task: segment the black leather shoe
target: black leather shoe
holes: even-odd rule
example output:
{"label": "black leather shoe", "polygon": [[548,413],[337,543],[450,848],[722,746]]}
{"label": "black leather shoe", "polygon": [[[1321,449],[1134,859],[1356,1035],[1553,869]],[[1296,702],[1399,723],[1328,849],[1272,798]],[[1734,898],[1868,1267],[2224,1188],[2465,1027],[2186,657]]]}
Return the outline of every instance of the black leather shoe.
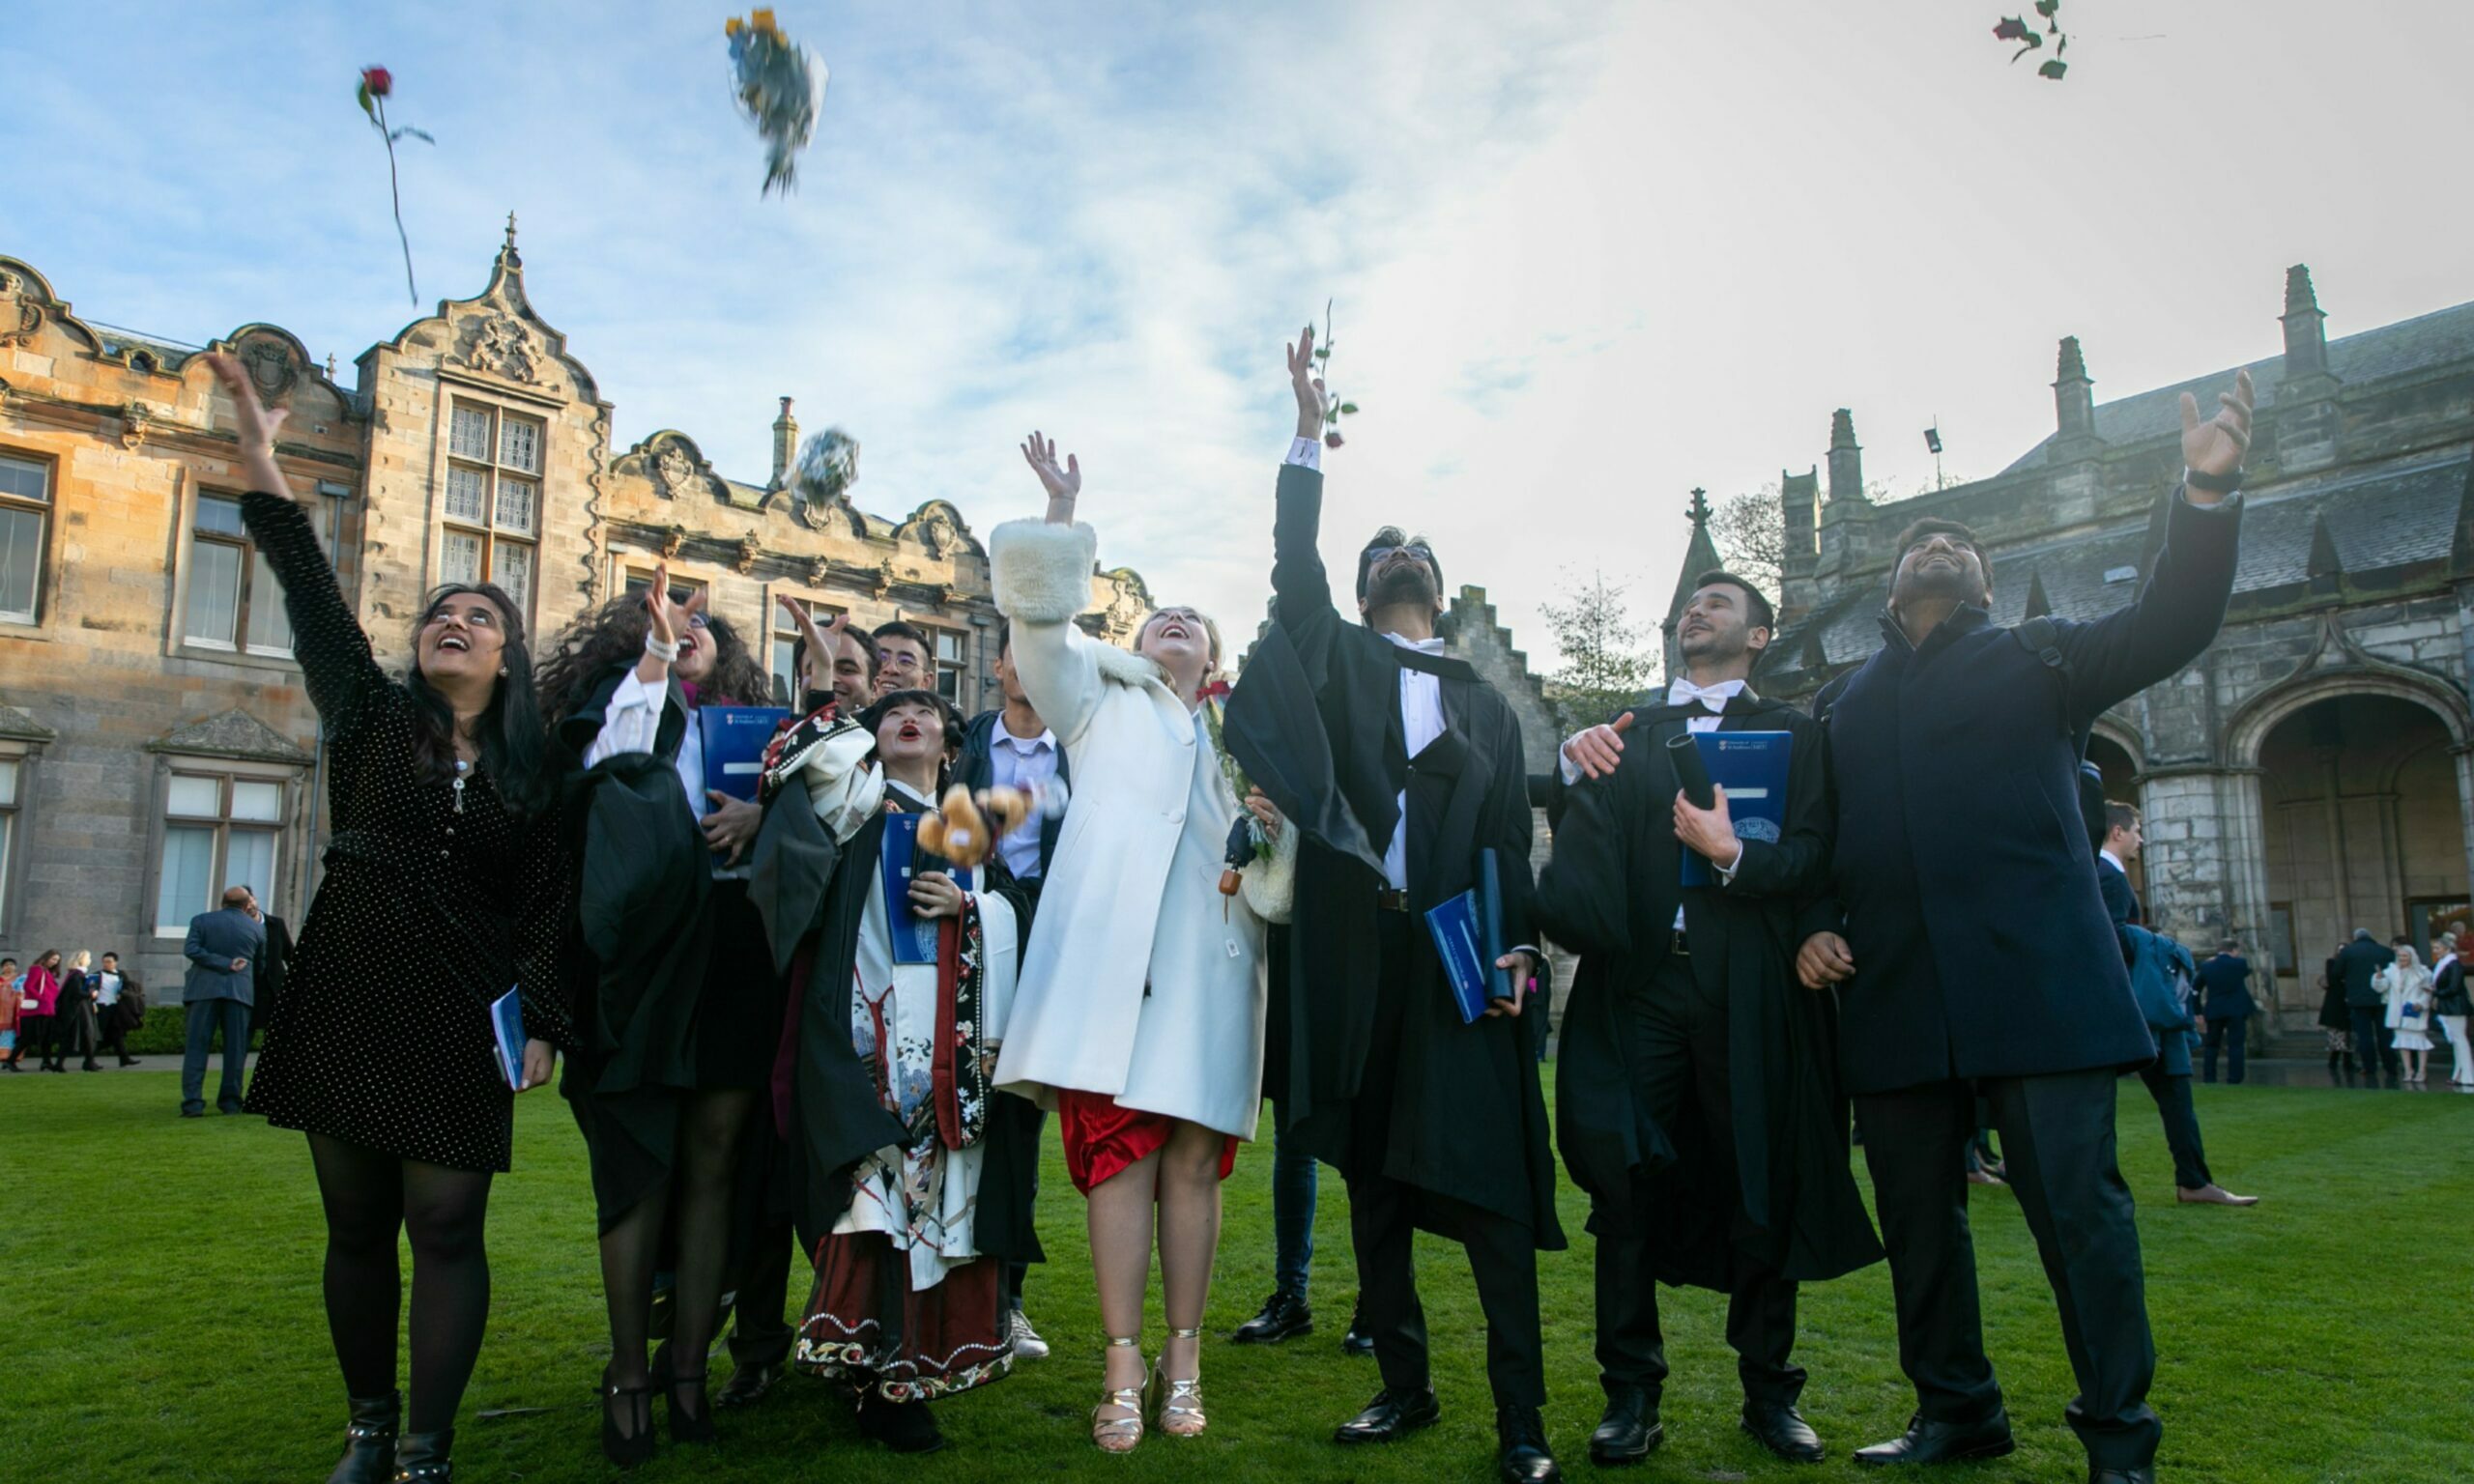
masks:
{"label": "black leather shoe", "polygon": [[1539,1411],[1533,1407],[1507,1405],[1497,1407],[1499,1448],[1495,1472],[1502,1484],[1560,1484],[1563,1475],[1548,1447]]}
{"label": "black leather shoe", "polygon": [[1747,1402],[1740,1419],[1740,1426],[1773,1455],[1789,1463],[1820,1463],[1825,1457],[1825,1449],[1817,1434],[1794,1407],[1785,1405],[1758,1405]]}
{"label": "black leather shoe", "polygon": [[1998,1407],[1987,1418],[1971,1423],[1951,1423],[1927,1419],[1920,1413],[1913,1416],[1906,1432],[1898,1439],[1857,1450],[1853,1456],[1857,1464],[1870,1467],[1933,1464],[1970,1459],[1987,1459],[2010,1454],[2016,1445],[2005,1412]]}
{"label": "black leather shoe", "polygon": [[738,1367],[722,1388],[711,1400],[716,1408],[733,1408],[752,1405],[764,1396],[784,1373],[780,1364],[759,1364]]}
{"label": "black leather shoe", "polygon": [[395,1444],[400,1426],[400,1391],[391,1391],[381,1398],[349,1398],[349,1418],[345,1450],[327,1484],[388,1484],[395,1465]]}
{"label": "black leather shoe", "polygon": [[1433,1425],[1440,1419],[1439,1402],[1430,1386],[1402,1399],[1388,1390],[1378,1391],[1363,1412],[1336,1431],[1335,1441],[1346,1444],[1393,1442],[1412,1432]]}
{"label": "black leather shoe", "polygon": [[942,1449],[947,1443],[924,1401],[892,1403],[872,1391],[861,1394],[857,1413],[861,1433],[897,1453],[927,1453]]}
{"label": "black leather shoe", "polygon": [[2155,1484],[2155,1470],[2151,1465],[2133,1469],[2107,1469],[2090,1465],[2088,1476],[2089,1484]]}
{"label": "black leather shoe", "polygon": [[[631,1468],[651,1458],[655,1445],[650,1405],[651,1385],[625,1386],[615,1384],[610,1367],[605,1367],[600,1387],[601,1410],[601,1447],[605,1457],[619,1468]],[[625,1431],[621,1431],[620,1418],[624,1419]]]}
{"label": "black leather shoe", "polygon": [[454,1433],[451,1428],[424,1434],[401,1434],[397,1441],[392,1484],[452,1484],[452,1467],[449,1455]]}
{"label": "black leather shoe", "polygon": [[1602,1419],[1589,1441],[1589,1457],[1598,1467],[1614,1467],[1639,1464],[1663,1441],[1663,1428],[1656,1402],[1640,1386],[1623,1386],[1610,1390]]}
{"label": "black leather shoe", "polygon": [[1266,1300],[1257,1314],[1236,1329],[1230,1336],[1231,1343],[1251,1344],[1272,1344],[1312,1333],[1313,1324],[1310,1309],[1303,1299],[1283,1293],[1276,1293]]}
{"label": "black leather shoe", "polygon": [[183,1109],[179,1115],[185,1119],[201,1119],[205,1116],[202,1108],[200,1109]]}
{"label": "black leather shoe", "polygon": [[1362,1327],[1362,1303],[1353,1305],[1351,1320],[1340,1346],[1345,1355],[1372,1356],[1375,1348],[1371,1335]]}

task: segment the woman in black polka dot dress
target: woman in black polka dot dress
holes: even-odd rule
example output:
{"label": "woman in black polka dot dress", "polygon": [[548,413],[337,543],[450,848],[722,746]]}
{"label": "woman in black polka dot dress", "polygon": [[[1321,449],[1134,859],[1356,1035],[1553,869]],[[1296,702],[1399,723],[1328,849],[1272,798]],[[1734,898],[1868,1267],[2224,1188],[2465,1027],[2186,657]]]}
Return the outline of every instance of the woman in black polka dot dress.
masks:
{"label": "woman in black polka dot dress", "polygon": [[[273,1010],[245,1106],[277,1126],[306,1131],[329,1225],[324,1286],[330,1327],[352,1405],[347,1448],[330,1483],[448,1481],[452,1421],[485,1331],[489,1292],[483,1230],[492,1173],[509,1168],[511,1099],[485,1007],[511,986],[522,989],[524,1088],[549,1079],[554,1048],[572,1045],[571,1013],[554,986],[563,870],[547,807],[552,792],[519,609],[495,585],[456,585],[432,594],[414,636],[414,662],[401,681],[382,671],[272,453],[283,412],[267,413],[238,361],[219,355],[210,361],[234,409],[249,493],[242,502],[245,524],[282,585],[304,680],[327,735],[331,832],[323,879],[299,936],[284,994]],[[413,1245],[410,1417],[398,1436],[399,1230]]]}

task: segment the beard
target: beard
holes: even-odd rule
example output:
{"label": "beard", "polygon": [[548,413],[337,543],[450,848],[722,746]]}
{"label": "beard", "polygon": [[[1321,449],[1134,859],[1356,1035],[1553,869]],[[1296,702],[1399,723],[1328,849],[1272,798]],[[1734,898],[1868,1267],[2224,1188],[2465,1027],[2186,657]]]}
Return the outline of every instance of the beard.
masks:
{"label": "beard", "polygon": [[1941,600],[1956,600],[1963,603],[1981,605],[1989,600],[1989,591],[1979,579],[1963,567],[1936,567],[1922,569],[1912,568],[1900,576],[1895,585],[1894,598],[1898,602]]}
{"label": "beard", "polygon": [[1404,564],[1378,572],[1369,579],[1366,601],[1369,611],[1396,605],[1421,605],[1431,607],[1437,594],[1432,574],[1421,564]]}

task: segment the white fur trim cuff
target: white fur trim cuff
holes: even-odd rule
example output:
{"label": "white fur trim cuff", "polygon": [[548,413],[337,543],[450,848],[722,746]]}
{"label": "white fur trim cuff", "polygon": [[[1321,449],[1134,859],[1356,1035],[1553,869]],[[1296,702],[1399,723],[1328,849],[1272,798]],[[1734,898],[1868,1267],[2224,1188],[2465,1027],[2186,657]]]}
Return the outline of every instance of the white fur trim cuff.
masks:
{"label": "white fur trim cuff", "polygon": [[1059,623],[1071,620],[1090,606],[1091,577],[1096,565],[1097,535],[1093,528],[1081,523],[1066,526],[1027,519],[1005,522],[994,528],[990,536],[992,594],[996,607],[1006,617],[1020,621]]}

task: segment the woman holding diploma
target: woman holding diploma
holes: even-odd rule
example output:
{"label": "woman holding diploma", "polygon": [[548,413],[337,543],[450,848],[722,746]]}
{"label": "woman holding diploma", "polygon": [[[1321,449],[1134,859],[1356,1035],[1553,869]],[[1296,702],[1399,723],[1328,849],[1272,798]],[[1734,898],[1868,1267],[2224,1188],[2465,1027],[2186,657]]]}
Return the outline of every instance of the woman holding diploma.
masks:
{"label": "woman holding diploma", "polygon": [[[400,681],[382,671],[273,454],[285,412],[267,412],[238,360],[220,354],[208,358],[238,423],[245,528],[281,585],[304,682],[326,731],[331,837],[281,997],[271,1010],[245,1110],[307,1134],[328,1225],[324,1286],[331,1333],[351,1400],[347,1446],[330,1484],[450,1480],[452,1422],[483,1337],[490,1298],[483,1232],[492,1173],[509,1168],[511,1106],[487,1007],[511,986],[519,991],[525,1034],[518,1092],[548,1080],[555,1046],[572,1046],[568,1006],[556,985],[555,954],[563,899],[561,855],[546,818],[551,794],[520,608],[494,585],[448,585],[430,594],[412,635],[412,662]],[[395,1383],[401,1287],[399,1232],[413,1246],[410,1416],[403,1417]]]}
{"label": "woman holding diploma", "polygon": [[[778,1042],[784,994],[749,897],[745,856],[762,815],[756,805],[710,788],[704,757],[704,707],[763,704],[768,680],[730,624],[703,611],[704,593],[675,593],[662,565],[647,591],[622,596],[577,619],[543,669],[556,749],[568,765],[566,822],[579,888],[574,951],[561,956],[578,974],[583,1043],[561,1082],[589,1149],[614,1356],[603,1381],[603,1452],[624,1466],[651,1454],[650,1392],[664,1390],[674,1441],[712,1441],[704,1360],[716,1325],[740,1128],[769,1072]],[[667,1230],[676,1239],[675,1346],[647,1360],[653,1282]]]}
{"label": "woman holding diploma", "polygon": [[[1177,1438],[1203,1432],[1199,1333],[1220,1231],[1221,1190],[1238,1141],[1252,1138],[1260,1102],[1266,996],[1261,956],[1265,917],[1285,914],[1282,858],[1259,859],[1244,870],[1242,895],[1223,896],[1221,884],[1239,804],[1217,737],[1219,633],[1194,609],[1163,608],[1144,620],[1132,654],[1088,639],[1071,622],[1086,606],[1098,537],[1072,518],[1081,480],[1079,464],[1035,433],[1022,452],[1050,495],[1046,520],[1001,524],[990,542],[995,601],[1012,624],[1014,665],[1030,702],[1052,730],[1079,780],[1042,892],[997,1083],[1058,1111],[1070,1175],[1083,1194],[1106,1334],[1104,1401],[1094,1412],[1093,1441],[1110,1453],[1136,1447],[1149,1423]],[[1156,1216],[1168,1340],[1155,1372],[1139,1351]],[[1265,838],[1280,834],[1263,805]]]}
{"label": "woman holding diploma", "polygon": [[990,1079],[1013,1002],[1027,904],[995,857],[961,878],[917,848],[917,830],[944,790],[946,757],[964,731],[961,714],[932,691],[899,690],[880,698],[854,721],[822,707],[783,737],[765,776],[769,837],[791,825],[831,849],[830,873],[775,909],[776,929],[792,932],[795,1042],[784,1088],[802,1242],[815,1261],[815,1282],[796,1341],[795,1363],[851,1387],[862,1433],[900,1452],[930,1451],[944,1442],[926,1404],[1002,1378],[1014,1359],[1002,1286],[1006,1262],[1039,1257],[1028,1213],[1035,1142],[991,1112]]}

